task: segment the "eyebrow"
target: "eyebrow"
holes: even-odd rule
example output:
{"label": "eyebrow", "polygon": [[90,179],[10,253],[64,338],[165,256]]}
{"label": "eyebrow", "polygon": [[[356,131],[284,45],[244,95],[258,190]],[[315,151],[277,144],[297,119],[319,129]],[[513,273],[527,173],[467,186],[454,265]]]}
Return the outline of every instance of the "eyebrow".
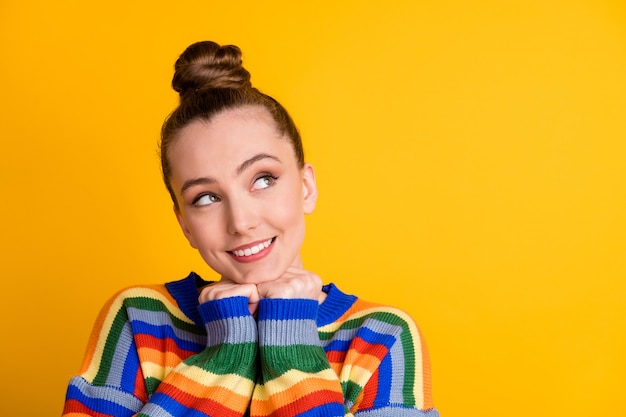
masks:
{"label": "eyebrow", "polygon": [[[237,167],[235,171],[237,176],[241,175],[242,173],[252,165],[257,162],[264,159],[271,159],[276,161],[281,162],[279,158],[275,156],[263,153],[260,153],[248,159],[243,162]],[[199,185],[210,184],[218,182],[215,178],[211,177],[200,177],[185,181],[181,189],[181,195],[190,188]]]}
{"label": "eyebrow", "polygon": [[254,156],[243,162],[237,167],[236,172],[237,176],[241,175],[245,170],[255,163],[261,160],[266,159],[272,159],[278,162],[281,162],[279,158],[275,156],[263,153],[261,153]]}

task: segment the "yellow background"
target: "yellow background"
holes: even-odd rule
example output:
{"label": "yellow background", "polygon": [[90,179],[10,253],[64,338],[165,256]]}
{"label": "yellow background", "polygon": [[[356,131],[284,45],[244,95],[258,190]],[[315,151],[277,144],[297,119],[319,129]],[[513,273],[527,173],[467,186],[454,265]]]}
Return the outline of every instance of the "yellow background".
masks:
{"label": "yellow background", "polygon": [[240,45],[256,86],[274,95],[290,110],[302,130],[308,157],[317,170],[321,201],[309,220],[304,265],[347,291],[404,308],[416,318],[426,336],[431,353],[435,404],[444,416],[514,416],[626,415],[624,396],[626,368],[626,7],[622,1],[587,0],[441,1],[195,1],[3,1],[0,7],[0,101],[1,260],[2,264],[0,416],[59,415],[67,381],[78,370],[91,326],[100,306],[116,290],[135,283],[159,283],[183,277],[192,268],[208,278],[213,277],[180,234],[160,177],[156,148],[161,123],[178,99],[169,87],[174,59],[190,42],[207,39]]}

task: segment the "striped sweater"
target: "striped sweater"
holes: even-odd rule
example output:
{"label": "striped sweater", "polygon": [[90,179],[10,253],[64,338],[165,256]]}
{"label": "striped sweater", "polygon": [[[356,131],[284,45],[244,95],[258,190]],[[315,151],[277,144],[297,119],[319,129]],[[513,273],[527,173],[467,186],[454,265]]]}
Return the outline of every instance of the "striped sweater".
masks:
{"label": "striped sweater", "polygon": [[211,301],[198,305],[198,287],[208,284],[192,272],[186,279],[159,286],[134,287],[120,292],[105,305],[96,322],[81,370],[69,383],[63,415],[67,417],[89,416],[188,417],[213,416],[227,417],[244,416],[354,416],[371,417],[394,416],[439,416],[431,402],[429,361],[424,341],[412,319],[397,309],[373,304],[342,293],[333,283],[324,287],[327,297],[321,305],[315,300],[293,299],[264,299],[259,302],[257,319],[249,313],[245,296]]}

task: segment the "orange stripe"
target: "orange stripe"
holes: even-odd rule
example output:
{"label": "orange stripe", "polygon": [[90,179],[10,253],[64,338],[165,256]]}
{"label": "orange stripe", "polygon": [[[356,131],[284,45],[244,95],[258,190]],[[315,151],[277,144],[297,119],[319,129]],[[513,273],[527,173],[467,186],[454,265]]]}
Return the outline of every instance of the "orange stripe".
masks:
{"label": "orange stripe", "polygon": [[[421,331],[418,331],[422,354],[421,356],[422,362],[423,393],[424,394],[423,403],[423,408],[426,410],[434,408],[432,397],[431,374],[431,369],[429,355],[425,339]],[[417,374],[415,378],[419,377]]]}
{"label": "orange stripe", "polygon": [[[213,392],[219,393],[220,396],[225,396],[224,391],[232,398],[232,401],[244,402],[247,406],[253,388],[249,388],[250,392],[245,395],[236,391],[234,385],[238,384],[241,391],[241,382],[245,381],[247,383],[252,384],[250,381],[243,377],[236,375],[220,376],[216,375],[212,378],[202,384],[195,379],[192,379],[182,374],[173,371],[168,377],[167,382],[178,387],[184,387],[184,392],[196,394],[206,398],[216,398],[209,394]],[[206,373],[207,378],[210,373]]]}
{"label": "orange stripe", "polygon": [[[343,394],[334,390],[317,390],[288,403],[283,406],[277,408],[274,404],[259,404],[260,402],[253,400],[250,413],[252,417],[271,417],[294,416],[311,410],[317,407],[327,404],[336,403],[343,404]],[[267,408],[260,408],[262,407],[269,407]]]}
{"label": "orange stripe", "polygon": [[379,361],[383,359],[388,353],[388,349],[385,345],[366,342],[361,337],[355,337],[350,345],[350,349],[358,352],[361,354],[365,354],[376,357]]}
{"label": "orange stripe", "polygon": [[172,368],[176,366],[185,359],[191,355],[191,352],[178,349],[176,350],[171,350],[161,351],[158,349],[151,347],[138,347],[138,353],[141,363],[148,362],[156,364],[166,368]]}
{"label": "orange stripe", "polygon": [[343,367],[343,363],[341,363],[331,362],[330,365],[333,371],[339,376]]}
{"label": "orange stripe", "polygon": [[66,402],[63,412],[63,417],[80,417],[84,416],[93,417],[111,417],[111,415],[97,412],[91,409],[80,402],[76,400],[71,399]]}
{"label": "orange stripe", "polygon": [[[259,415],[267,415],[272,410],[277,410],[287,406],[293,402],[294,398],[300,397],[305,398],[311,395],[310,391],[313,388],[320,398],[326,398],[325,395],[319,395],[321,391],[332,393],[339,393],[340,397],[343,398],[341,391],[341,387],[338,380],[330,380],[318,378],[307,378],[271,396],[266,400],[261,400],[253,398],[251,409],[254,408]],[[259,385],[256,389],[265,389],[265,387]],[[271,385],[271,381],[264,384],[267,386]],[[315,403],[312,407],[319,405]],[[343,404],[343,399],[339,400]],[[323,403],[328,402],[324,399]]]}
{"label": "orange stripe", "polygon": [[360,353],[356,355],[359,360],[348,362],[353,368],[358,367],[366,370],[372,373],[376,371],[380,365],[381,361],[378,357],[371,355],[367,353]]}
{"label": "orange stripe", "polygon": [[332,323],[334,325],[338,323],[342,323],[348,320],[353,314],[357,313],[362,310],[370,308],[380,307],[380,304],[358,299],[349,309],[342,314],[339,319]]}

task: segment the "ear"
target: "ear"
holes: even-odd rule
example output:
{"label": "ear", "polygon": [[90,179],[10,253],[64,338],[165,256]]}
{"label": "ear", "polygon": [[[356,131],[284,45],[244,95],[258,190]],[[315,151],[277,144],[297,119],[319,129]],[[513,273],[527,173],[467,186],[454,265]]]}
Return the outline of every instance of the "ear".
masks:
{"label": "ear", "polygon": [[315,208],[318,195],[315,177],[315,173],[313,167],[308,163],[306,163],[302,170],[303,198],[303,206],[305,214],[311,214]]}
{"label": "ear", "polygon": [[178,209],[174,205],[174,212],[178,222],[181,228],[183,233],[192,247],[195,249],[197,249],[195,242],[191,233],[183,216]]}

